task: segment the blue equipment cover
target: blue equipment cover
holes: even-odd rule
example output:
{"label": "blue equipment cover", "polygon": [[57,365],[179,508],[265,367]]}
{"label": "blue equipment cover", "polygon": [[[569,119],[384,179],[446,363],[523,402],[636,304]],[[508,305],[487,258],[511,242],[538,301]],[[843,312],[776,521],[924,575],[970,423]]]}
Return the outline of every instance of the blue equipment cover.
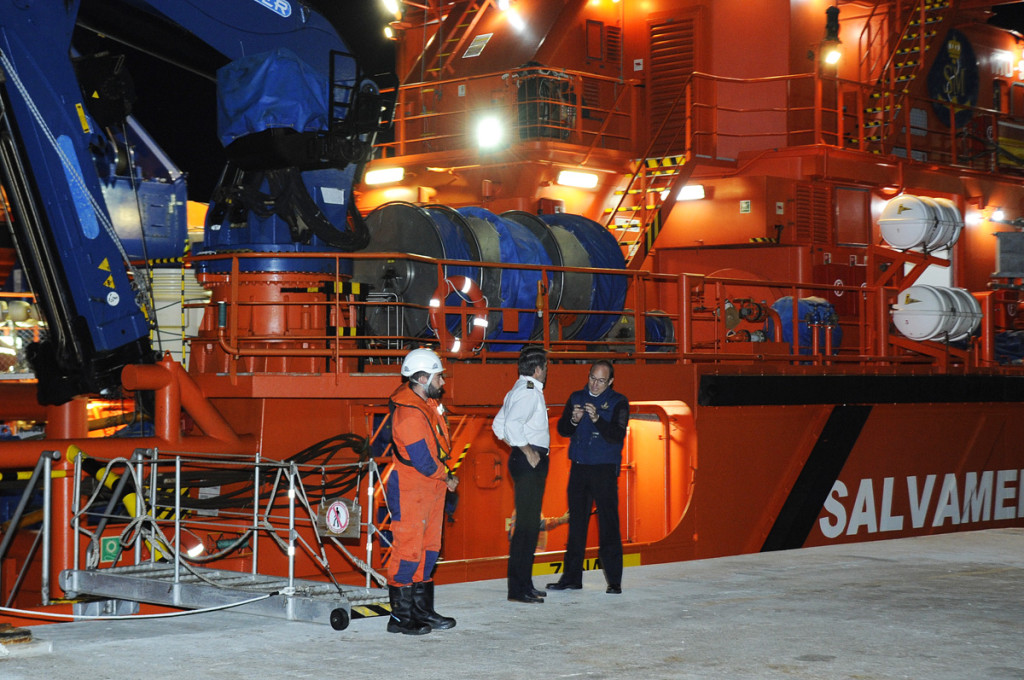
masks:
{"label": "blue equipment cover", "polygon": [[[485,220],[491,223],[499,233],[500,262],[508,264],[551,265],[551,260],[538,238],[527,228],[510,220],[502,218],[485,209],[477,207],[465,207],[457,210],[460,214]],[[543,276],[539,270],[529,270],[507,269],[502,272],[501,289],[502,307],[535,310],[537,303],[537,285]],[[532,336],[537,318],[536,311],[522,311],[518,314],[519,326],[518,331],[505,331],[503,324],[494,334],[488,334],[489,338],[507,340],[527,340]],[[497,349],[518,352],[518,345],[504,345]]]}
{"label": "blue equipment cover", "polygon": [[[841,343],[842,331],[838,324],[838,317],[832,304],[821,298],[811,297],[799,299],[797,307],[799,354],[810,355],[813,341],[813,330],[810,324],[831,324],[832,346],[833,354],[837,353]],[[779,315],[781,323],[781,339],[790,344],[791,350],[793,344],[792,329],[793,311],[792,296],[785,296],[775,301],[771,306]],[[819,347],[824,351],[826,335],[824,327],[817,326]],[[770,317],[765,323],[765,330],[770,337],[773,332],[773,323]]]}
{"label": "blue equipment cover", "polygon": [[[624,269],[625,261],[621,248],[612,235],[601,225],[583,216],[566,213],[540,215],[541,219],[548,224],[560,226],[568,230],[579,241],[590,257],[590,266],[597,268]],[[621,312],[624,306],[628,283],[627,276],[612,274],[599,274],[594,277],[594,286],[590,307],[591,311]],[[577,333],[576,340],[597,340],[605,336],[619,318],[617,313],[603,314],[589,314],[586,322]]]}
{"label": "blue equipment cover", "polygon": [[218,70],[218,133],[222,144],[226,147],[240,137],[274,128],[291,128],[298,132],[327,130],[329,121],[326,80],[286,47],[238,59]]}

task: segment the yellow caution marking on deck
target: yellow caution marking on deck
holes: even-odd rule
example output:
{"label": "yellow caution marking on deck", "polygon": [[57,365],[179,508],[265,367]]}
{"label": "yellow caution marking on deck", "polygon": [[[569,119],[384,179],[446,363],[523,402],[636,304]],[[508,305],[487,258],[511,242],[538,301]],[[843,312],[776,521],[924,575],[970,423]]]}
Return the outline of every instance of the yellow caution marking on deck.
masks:
{"label": "yellow caution marking on deck", "polygon": [[350,612],[350,618],[354,620],[360,618],[367,618],[390,615],[390,604],[379,604],[377,605],[362,605],[352,606]]}
{"label": "yellow caution marking on deck", "polygon": [[[555,561],[557,562],[539,563],[534,563],[532,573],[534,576],[554,574],[562,574],[564,567],[564,561]],[[623,566],[627,567],[640,566],[642,563],[640,553],[627,553],[623,555]],[[588,571],[601,569],[600,558],[589,558],[584,560],[583,565],[583,570]]]}

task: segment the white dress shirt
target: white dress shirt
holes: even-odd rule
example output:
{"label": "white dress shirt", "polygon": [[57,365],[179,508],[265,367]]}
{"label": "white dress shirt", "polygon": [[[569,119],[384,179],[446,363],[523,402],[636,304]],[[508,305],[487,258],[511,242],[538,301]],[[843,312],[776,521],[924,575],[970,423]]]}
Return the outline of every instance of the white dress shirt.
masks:
{"label": "white dress shirt", "polygon": [[547,410],[543,392],[543,383],[527,376],[519,376],[517,381],[505,397],[503,404],[492,424],[492,429],[497,437],[514,447],[521,447],[528,444],[546,449],[550,448],[550,431]]}

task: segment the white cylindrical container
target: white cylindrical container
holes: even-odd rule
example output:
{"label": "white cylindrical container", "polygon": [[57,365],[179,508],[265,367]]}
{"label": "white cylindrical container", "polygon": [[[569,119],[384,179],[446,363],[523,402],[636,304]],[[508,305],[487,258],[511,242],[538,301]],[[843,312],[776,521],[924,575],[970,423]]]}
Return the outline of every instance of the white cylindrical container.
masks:
{"label": "white cylindrical container", "polygon": [[880,215],[879,226],[882,237],[893,248],[904,250],[922,246],[934,240],[939,229],[939,206],[932,200],[908,194],[903,194],[888,201]]}
{"label": "white cylindrical container", "polygon": [[953,312],[953,303],[950,297],[930,285],[914,285],[900,292],[896,303],[892,308],[893,321],[899,331],[908,338],[920,341],[931,340],[947,332],[952,322]]}
{"label": "white cylindrical container", "polygon": [[893,322],[900,333],[913,340],[923,341],[930,340],[955,342],[967,339],[978,328],[982,315],[980,304],[969,291],[959,288],[950,288],[919,284],[910,287],[900,292],[896,303],[892,307]]}

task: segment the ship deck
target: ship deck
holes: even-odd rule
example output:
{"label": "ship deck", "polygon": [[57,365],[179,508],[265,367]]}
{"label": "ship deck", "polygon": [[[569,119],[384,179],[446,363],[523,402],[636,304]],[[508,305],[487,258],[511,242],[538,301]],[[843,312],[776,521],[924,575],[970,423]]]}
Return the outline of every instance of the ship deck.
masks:
{"label": "ship deck", "polygon": [[[458,619],[457,628],[420,637],[386,634],[384,618],[356,618],[347,629],[226,611],[164,619],[80,622],[32,627],[32,642],[0,646],[0,675],[6,680],[142,677],[157,673],[164,678],[342,677],[465,678],[921,678],[1024,678],[1024,648],[1020,643],[1020,621],[1024,620],[1024,529],[1015,528],[738,556],[719,559],[626,568],[622,595],[605,595],[601,572],[587,572],[582,591],[550,592],[543,606],[506,602],[504,580],[437,586],[437,609]],[[538,587],[551,578],[538,576]]]}

